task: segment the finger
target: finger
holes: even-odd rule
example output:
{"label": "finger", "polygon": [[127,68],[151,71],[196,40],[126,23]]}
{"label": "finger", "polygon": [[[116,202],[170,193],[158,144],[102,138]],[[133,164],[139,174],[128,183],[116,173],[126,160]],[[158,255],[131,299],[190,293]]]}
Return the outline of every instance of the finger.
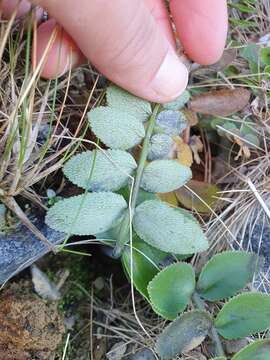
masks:
{"label": "finger", "polygon": [[[54,78],[63,74],[71,68],[74,68],[84,62],[85,58],[70,36],[63,32],[63,30],[56,38],[46,57],[45,63],[42,69],[41,76],[48,78]],[[170,22],[168,17],[168,13],[164,3],[162,0],[145,0],[149,10],[163,32],[174,48],[175,46],[175,42]],[[37,33],[38,44],[36,58],[41,58],[49,42],[56,25],[55,21],[50,21],[41,25]]]}
{"label": "finger", "polygon": [[[37,31],[37,44],[35,57],[38,63],[43,56],[43,55],[47,48],[46,58],[40,75],[49,79],[58,77],[69,71],[70,68],[74,68],[78,66],[84,62],[85,58],[77,46],[69,35],[58,25],[57,25],[55,20],[52,19],[40,25]],[[52,45],[47,49],[51,39],[54,35]]]}
{"label": "finger", "polygon": [[102,0],[81,0],[79,9],[75,0],[65,0],[64,10],[62,1],[43,0],[38,3],[47,10],[55,18],[76,41],[82,51],[103,74],[116,83],[137,95],[158,102],[164,102],[172,100],[183,91],[187,83],[187,69],[180,62],[172,47],[157,25],[149,10],[143,0],[130,1],[128,5],[126,0],[116,0],[109,2]]}
{"label": "finger", "polygon": [[19,17],[26,14],[26,13],[30,11],[31,7],[30,3],[26,0],[18,1],[20,0],[2,0],[0,6],[3,17],[6,19],[10,18],[15,10],[17,10],[17,15],[15,16]]}
{"label": "finger", "polygon": [[227,9],[226,0],[171,0],[170,5],[171,11],[180,40],[188,56],[197,63],[204,64],[209,64],[217,62],[222,55],[226,41],[227,29]]}
{"label": "finger", "polygon": [[174,48],[176,47],[175,38],[173,34],[171,23],[166,6],[164,0],[144,0],[146,4],[146,5],[149,9],[151,14],[154,18],[156,22],[161,30],[165,35],[171,44]]}

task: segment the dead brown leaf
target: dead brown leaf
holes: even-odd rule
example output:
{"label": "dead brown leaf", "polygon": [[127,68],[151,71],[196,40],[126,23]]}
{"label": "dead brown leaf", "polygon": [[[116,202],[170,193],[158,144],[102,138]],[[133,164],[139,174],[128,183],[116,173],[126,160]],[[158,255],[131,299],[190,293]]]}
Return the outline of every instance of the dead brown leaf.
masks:
{"label": "dead brown leaf", "polygon": [[239,88],[237,89],[229,89],[215,90],[194,96],[191,100],[189,106],[190,110],[200,113],[209,115],[218,116],[228,116],[237,112],[243,109],[249,102],[251,94],[250,91],[244,88]]}
{"label": "dead brown leaf", "polygon": [[[183,187],[175,191],[176,196],[180,203],[188,209],[195,210],[200,213],[205,214],[211,214],[211,209],[214,209],[218,201],[220,189],[216,185],[194,180],[192,180],[187,183],[188,188]],[[191,189],[191,191],[187,189]]]}

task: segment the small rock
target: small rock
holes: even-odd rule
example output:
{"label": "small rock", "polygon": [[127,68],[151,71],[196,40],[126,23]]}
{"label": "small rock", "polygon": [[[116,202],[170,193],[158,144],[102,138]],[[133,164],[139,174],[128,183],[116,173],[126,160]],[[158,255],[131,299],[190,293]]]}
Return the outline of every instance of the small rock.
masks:
{"label": "small rock", "polygon": [[103,277],[99,277],[97,278],[96,278],[93,284],[96,290],[99,291],[103,290],[105,286],[105,282]]}
{"label": "small rock", "polygon": [[31,270],[32,276],[32,280],[34,287],[35,290],[38,295],[44,299],[55,301],[59,300],[61,297],[60,293],[56,287],[49,279],[46,274],[41,271],[36,265],[32,265]]}
{"label": "small rock", "polygon": [[116,343],[106,355],[106,358],[109,360],[122,360],[124,355],[125,355],[127,349],[127,345],[123,342],[118,342],[120,343]]}
{"label": "small rock", "polygon": [[[240,239],[241,241],[241,249],[248,251],[253,252],[264,258],[264,262],[261,269],[262,274],[258,274],[255,278],[253,282],[253,288],[259,291],[270,293],[270,287],[269,282],[270,278],[270,274],[269,270],[270,266],[270,226],[267,220],[263,221],[264,213],[256,219],[258,220],[254,226],[254,221],[250,221],[246,229],[244,237]],[[240,247],[235,243],[234,246],[237,250]]]}
{"label": "small rock", "polygon": [[66,329],[69,330],[73,330],[73,329],[75,325],[76,319],[75,315],[70,315],[72,316],[65,317],[64,320],[64,324]]}
{"label": "small rock", "polygon": [[107,344],[106,337],[102,337],[101,339],[95,339],[93,345],[93,360],[104,360],[106,352],[106,348]]}

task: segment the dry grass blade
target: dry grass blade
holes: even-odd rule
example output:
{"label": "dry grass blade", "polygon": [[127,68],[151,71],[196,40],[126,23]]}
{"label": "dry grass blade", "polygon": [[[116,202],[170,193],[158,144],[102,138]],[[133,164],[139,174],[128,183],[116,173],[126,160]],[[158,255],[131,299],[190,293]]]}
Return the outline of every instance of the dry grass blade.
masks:
{"label": "dry grass blade", "polygon": [[[6,204],[25,225],[34,232],[37,237],[51,246],[43,235],[33,225],[25,214],[20,203],[30,200],[44,208],[40,190],[36,191],[39,183],[60,169],[66,157],[81,145],[79,140],[73,141],[73,130],[69,131],[70,117],[81,115],[80,121],[74,131],[77,137],[84,133],[88,126],[85,122],[85,114],[91,105],[97,84],[98,77],[83,107],[72,100],[71,90],[76,73],[69,72],[68,76],[63,80],[43,81],[39,75],[56,34],[52,34],[40,63],[31,58],[31,47],[36,45],[36,37],[37,25],[30,13],[24,20],[15,20],[15,13],[9,21],[1,21],[0,26],[0,131],[0,201]],[[69,141],[56,138],[56,135],[70,136]]]}

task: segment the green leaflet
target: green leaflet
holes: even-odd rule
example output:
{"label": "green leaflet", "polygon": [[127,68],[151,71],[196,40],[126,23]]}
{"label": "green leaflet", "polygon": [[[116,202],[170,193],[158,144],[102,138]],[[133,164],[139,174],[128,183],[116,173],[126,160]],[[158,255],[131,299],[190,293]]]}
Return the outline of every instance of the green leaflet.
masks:
{"label": "green leaflet", "polygon": [[193,312],[188,312],[182,315],[169,325],[168,325],[162,333],[158,338],[156,345],[156,350],[160,357],[165,360],[170,359],[181,353],[190,351],[200,345],[203,341],[207,335],[212,325],[211,319],[208,313],[201,311],[191,311]]}
{"label": "green leaflet", "polygon": [[233,356],[232,360],[269,360],[270,358],[270,342],[269,338],[264,340],[258,340],[251,344],[247,346],[235,355]]}
{"label": "green leaflet", "polygon": [[99,107],[92,110],[88,113],[88,117],[90,122],[91,129],[95,134],[104,144],[113,149],[117,149],[126,150],[133,147],[141,142],[141,141],[145,135],[144,125],[133,115],[112,107]]}
{"label": "green leaflet", "polygon": [[[119,150],[105,150],[107,151],[96,150],[96,157],[94,151],[86,151],[71,158],[64,166],[64,174],[69,180],[78,186],[91,191],[115,191],[126,185],[130,175],[132,175],[133,171],[136,169],[137,165],[133,157],[127,152]],[[93,168],[90,180],[89,178],[92,167]]]}
{"label": "green leaflet", "polygon": [[163,108],[167,110],[179,110],[183,108],[187,103],[190,99],[191,95],[189,91],[185,90],[177,99],[172,102],[164,104],[163,103]]}
{"label": "green leaflet", "polygon": [[[159,271],[159,267],[161,262],[167,257],[167,254],[159,250],[152,247],[140,239],[135,235],[133,241],[133,277],[134,285],[139,292],[147,299],[149,300],[149,296],[147,288],[148,284],[154,277]],[[130,247],[126,246],[123,253],[122,257],[122,261],[125,271],[130,279],[131,269],[130,270],[131,263],[131,256]]]}
{"label": "green leaflet", "polygon": [[203,268],[200,274],[197,285],[197,290],[201,297],[209,301],[216,301],[233,296],[240,290],[244,288],[249,282],[251,282],[257,267],[259,259],[256,254],[237,251],[229,251],[214,256],[210,260]]}
{"label": "green leaflet", "polygon": [[186,129],[187,125],[187,120],[185,116],[182,112],[170,110],[163,110],[165,111],[161,111],[157,117],[156,122],[156,132],[160,132],[166,134],[170,136],[175,136],[179,135]]}
{"label": "green leaflet", "polygon": [[232,299],[227,303],[224,306],[217,316],[215,322],[215,326],[220,335],[227,339],[235,339],[242,338],[266,330],[270,325],[270,296],[262,293],[244,293]]}
{"label": "green leaflet", "polygon": [[270,47],[264,47],[266,48],[261,48],[259,53],[261,62],[265,65],[270,65]]}
{"label": "green leaflet", "polygon": [[58,201],[55,205],[48,210],[46,218],[46,223],[55,230],[74,235],[94,235],[108,230],[115,225],[117,221],[123,214],[127,207],[127,204],[123,197],[117,194],[106,192],[108,193],[89,193]]}
{"label": "green leaflet", "polygon": [[148,292],[150,297],[150,301],[155,311],[160,315],[169,320],[173,320],[183,311],[184,311],[190,300],[195,288],[195,274],[191,265],[184,263],[176,263],[167,267],[162,271],[158,273],[148,285]]}
{"label": "green leaflet", "polygon": [[136,208],[133,221],[134,228],[139,237],[151,245],[163,251],[176,254],[190,254],[203,251],[208,248],[208,244],[199,224],[191,214],[185,210],[171,207],[167,204],[160,201],[151,200],[149,201],[145,201]]}
{"label": "green leaflet", "polygon": [[258,64],[259,55],[260,45],[259,45],[255,43],[250,43],[245,46],[245,47],[241,49],[240,54],[245,60],[252,62],[255,64]]}
{"label": "green leaflet", "polygon": [[112,85],[107,88],[106,94],[108,105],[128,114],[134,115],[139,121],[143,122],[147,121],[152,111],[151,106],[149,102],[145,100],[135,96],[120,88],[115,85]]}
{"label": "green leaflet", "polygon": [[151,161],[156,160],[163,159],[167,158],[173,147],[174,142],[171,137],[165,134],[155,134],[151,139],[150,146],[148,154],[147,159]]}
{"label": "green leaflet", "polygon": [[183,186],[187,182],[191,179],[192,173],[189,167],[180,164],[174,160],[157,160],[148,164],[145,169],[142,178],[141,187],[145,190],[149,192],[160,193],[165,193],[173,191]]}

